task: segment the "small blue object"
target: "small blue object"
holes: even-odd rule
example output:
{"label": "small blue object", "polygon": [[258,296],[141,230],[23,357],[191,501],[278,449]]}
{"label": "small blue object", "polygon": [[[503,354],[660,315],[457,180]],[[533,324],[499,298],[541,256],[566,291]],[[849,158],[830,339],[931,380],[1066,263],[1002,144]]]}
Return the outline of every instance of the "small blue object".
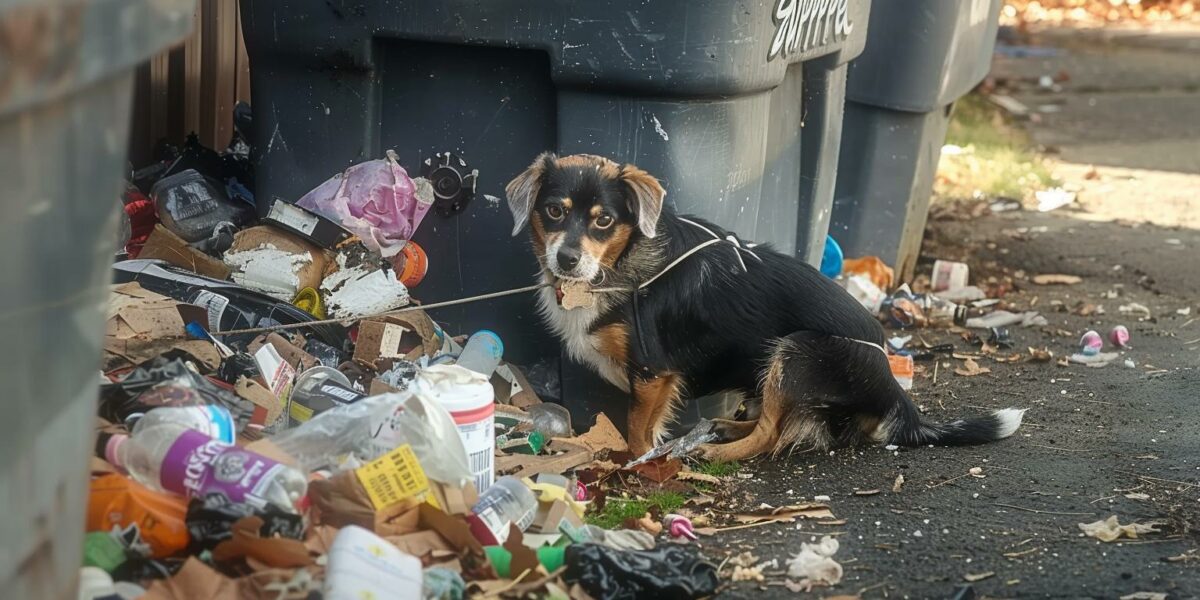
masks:
{"label": "small blue object", "polygon": [[842,250],[839,245],[833,237],[827,235],[825,243],[824,250],[819,270],[823,274],[830,278],[836,278],[841,274],[843,266],[844,256]]}
{"label": "small blue object", "polygon": [[185,327],[185,331],[193,338],[198,340],[211,341],[212,337],[204,327],[199,322],[190,322]]}

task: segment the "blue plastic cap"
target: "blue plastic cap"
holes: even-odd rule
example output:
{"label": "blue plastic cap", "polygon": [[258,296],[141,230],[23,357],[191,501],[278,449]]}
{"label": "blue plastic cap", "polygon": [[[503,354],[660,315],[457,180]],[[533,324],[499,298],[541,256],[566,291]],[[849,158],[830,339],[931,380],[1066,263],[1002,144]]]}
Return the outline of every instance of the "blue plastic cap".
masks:
{"label": "blue plastic cap", "polygon": [[492,331],[485,329],[481,329],[472,334],[471,338],[478,336],[489,336],[493,338],[500,351],[499,355],[503,357],[504,345],[499,335]]}
{"label": "blue plastic cap", "polygon": [[827,235],[824,247],[824,250],[819,270],[823,274],[830,278],[836,278],[842,273],[844,258],[843,252],[839,245],[833,237]]}

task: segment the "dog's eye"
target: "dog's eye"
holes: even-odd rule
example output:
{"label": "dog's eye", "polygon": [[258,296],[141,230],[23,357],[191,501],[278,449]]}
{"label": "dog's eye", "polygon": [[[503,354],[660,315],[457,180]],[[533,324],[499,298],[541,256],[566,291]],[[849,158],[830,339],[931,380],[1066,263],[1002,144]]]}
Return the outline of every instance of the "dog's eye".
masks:
{"label": "dog's eye", "polygon": [[559,205],[553,204],[547,206],[545,210],[548,217],[555,221],[561,220],[565,216],[564,209]]}
{"label": "dog's eye", "polygon": [[606,229],[613,224],[614,220],[610,215],[601,215],[595,219],[595,223],[596,227],[600,229]]}

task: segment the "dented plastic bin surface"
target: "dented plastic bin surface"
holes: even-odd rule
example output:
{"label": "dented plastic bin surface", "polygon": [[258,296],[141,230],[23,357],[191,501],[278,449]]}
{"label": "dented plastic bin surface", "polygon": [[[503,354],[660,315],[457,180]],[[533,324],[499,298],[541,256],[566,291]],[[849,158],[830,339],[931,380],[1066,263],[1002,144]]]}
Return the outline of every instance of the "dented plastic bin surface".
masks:
{"label": "dented plastic bin surface", "polygon": [[[639,165],[663,180],[669,203],[731,228],[746,241],[766,242],[811,261],[818,261],[828,224],[839,143],[846,63],[862,50],[870,0],[686,0],[563,2],[536,0],[421,0],[336,3],[242,0],[241,9],[251,67],[258,197],[294,201],[337,170],[395,149],[401,162],[414,176],[441,151],[455,153],[448,166],[465,176],[476,172],[474,196],[429,213],[414,237],[429,255],[429,274],[413,295],[427,303],[528,285],[538,270],[525,233],[513,238],[503,187],[542,151],[601,154]],[[521,365],[559,349],[537,317],[532,294],[434,311],[434,316],[452,331],[495,330],[505,342],[507,358]],[[603,384],[589,376],[588,393]]]}
{"label": "dented plastic bin surface", "polygon": [[5,391],[0,407],[0,504],[4,511],[0,524],[0,596],[7,598],[73,598],[81,562],[88,464],[94,424],[106,296],[119,212],[114,210],[124,167],[135,66],[182,37],[191,26],[193,3],[186,0],[114,0],[45,2],[7,2],[0,12],[0,181],[5,182],[0,205],[0,275],[4,290],[0,297],[0,375]]}
{"label": "dented plastic bin surface", "polygon": [[841,158],[830,231],[850,257],[876,255],[895,268],[901,281],[911,277],[919,251],[936,169],[954,102],[983,80],[989,70],[1002,0],[915,0],[907,2],[879,2],[873,6],[866,50],[849,65]]}

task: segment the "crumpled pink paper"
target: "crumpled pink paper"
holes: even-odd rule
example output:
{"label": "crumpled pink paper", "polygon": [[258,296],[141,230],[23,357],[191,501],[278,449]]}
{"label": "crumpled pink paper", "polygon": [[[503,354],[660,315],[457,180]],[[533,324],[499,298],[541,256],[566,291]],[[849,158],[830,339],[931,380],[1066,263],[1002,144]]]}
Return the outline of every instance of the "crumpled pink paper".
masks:
{"label": "crumpled pink paper", "polygon": [[296,204],[338,222],[362,239],[365,245],[385,257],[392,257],[401,251],[428,211],[433,201],[432,188],[423,180],[416,184],[399,164],[395,152],[388,149],[386,158],[359,163],[332,177],[303,196]]}

